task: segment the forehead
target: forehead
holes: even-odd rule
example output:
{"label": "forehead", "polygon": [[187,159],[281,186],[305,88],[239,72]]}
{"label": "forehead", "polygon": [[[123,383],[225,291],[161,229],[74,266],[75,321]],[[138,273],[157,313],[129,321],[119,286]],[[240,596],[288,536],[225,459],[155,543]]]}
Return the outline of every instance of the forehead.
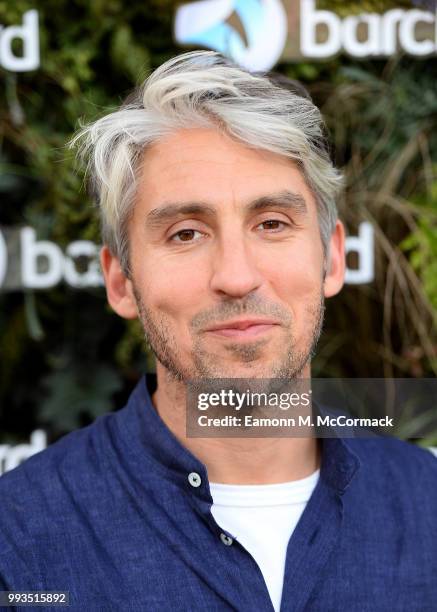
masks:
{"label": "forehead", "polygon": [[287,188],[296,193],[300,193],[308,203],[315,206],[313,196],[302,174],[293,161],[282,155],[250,147],[214,129],[197,128],[176,131],[149,147],[143,157],[143,165],[138,194],[138,203],[144,212],[163,202],[184,199],[208,201],[217,206],[229,202],[235,204]]}

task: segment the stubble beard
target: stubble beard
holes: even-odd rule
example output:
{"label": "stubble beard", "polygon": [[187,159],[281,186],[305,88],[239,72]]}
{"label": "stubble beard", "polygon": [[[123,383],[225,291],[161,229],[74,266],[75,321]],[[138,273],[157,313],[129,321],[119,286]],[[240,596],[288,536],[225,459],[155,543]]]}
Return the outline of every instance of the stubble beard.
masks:
{"label": "stubble beard", "polygon": [[[235,374],[238,370],[238,366],[233,360],[227,368],[219,365],[223,358],[206,349],[199,334],[195,334],[191,356],[193,366],[184,366],[182,357],[178,349],[178,341],[164,317],[155,316],[144,303],[140,293],[134,285],[133,290],[141,323],[144,331],[146,342],[150,347],[156,358],[163,365],[172,380],[183,383],[197,379],[236,378]],[[320,291],[318,298],[306,307],[306,334],[303,348],[297,349],[295,345],[292,322],[288,321],[286,325],[289,341],[282,355],[261,372],[254,366],[252,374],[247,370],[243,378],[300,379],[304,369],[314,355],[323,327],[325,306],[323,292]],[[242,363],[246,364],[255,363],[262,352],[262,340],[248,345],[237,343],[228,345],[228,351]],[[244,303],[236,301],[231,307],[235,315],[247,310]]]}

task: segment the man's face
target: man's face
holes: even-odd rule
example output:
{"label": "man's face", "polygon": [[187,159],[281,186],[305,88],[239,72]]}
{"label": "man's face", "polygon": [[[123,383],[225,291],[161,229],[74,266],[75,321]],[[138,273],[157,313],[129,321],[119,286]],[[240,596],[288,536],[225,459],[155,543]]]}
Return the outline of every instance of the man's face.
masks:
{"label": "man's face", "polygon": [[129,223],[131,288],[147,338],[157,358],[173,376],[180,380],[199,377],[220,378],[280,378],[298,376],[308,362],[320,332],[323,316],[324,255],[319,231],[315,199],[296,165],[283,156],[250,148],[210,129],[191,129],[176,132],[149,148],[144,157],[143,174],[133,215]]}

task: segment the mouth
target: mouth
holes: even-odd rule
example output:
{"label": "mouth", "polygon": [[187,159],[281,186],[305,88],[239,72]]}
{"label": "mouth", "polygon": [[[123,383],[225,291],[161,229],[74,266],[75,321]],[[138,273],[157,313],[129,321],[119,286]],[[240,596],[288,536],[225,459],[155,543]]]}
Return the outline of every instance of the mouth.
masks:
{"label": "mouth", "polygon": [[241,340],[254,338],[271,332],[274,328],[279,327],[279,323],[267,319],[259,320],[251,320],[248,319],[244,320],[227,322],[210,328],[206,330],[207,333],[216,336],[224,338],[229,338]]}

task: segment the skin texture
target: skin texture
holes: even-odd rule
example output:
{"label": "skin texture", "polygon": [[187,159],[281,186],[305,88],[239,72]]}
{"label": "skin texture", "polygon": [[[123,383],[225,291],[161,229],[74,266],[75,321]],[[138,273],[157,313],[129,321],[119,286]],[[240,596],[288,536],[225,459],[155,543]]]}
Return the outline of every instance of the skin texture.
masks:
{"label": "skin texture", "polygon": [[[195,378],[310,378],[310,359],[321,330],[324,298],[334,295],[342,288],[344,273],[344,229],[339,221],[331,238],[329,261],[325,261],[319,230],[315,199],[297,166],[284,156],[248,147],[213,129],[178,130],[150,147],[144,154],[142,177],[134,210],[129,224],[131,278],[125,278],[117,258],[104,246],[101,259],[109,303],[121,317],[140,318],[147,338],[157,358],[158,389],[152,398],[157,411],[171,430],[207,467],[210,481],[245,484],[280,482],[305,477],[315,470],[319,462],[318,444],[314,438],[267,438],[259,439],[187,438],[185,434],[185,380]],[[229,321],[255,318],[268,320],[270,324],[238,332],[218,332],[210,328]],[[176,210],[193,204],[197,207],[181,212]]]}

